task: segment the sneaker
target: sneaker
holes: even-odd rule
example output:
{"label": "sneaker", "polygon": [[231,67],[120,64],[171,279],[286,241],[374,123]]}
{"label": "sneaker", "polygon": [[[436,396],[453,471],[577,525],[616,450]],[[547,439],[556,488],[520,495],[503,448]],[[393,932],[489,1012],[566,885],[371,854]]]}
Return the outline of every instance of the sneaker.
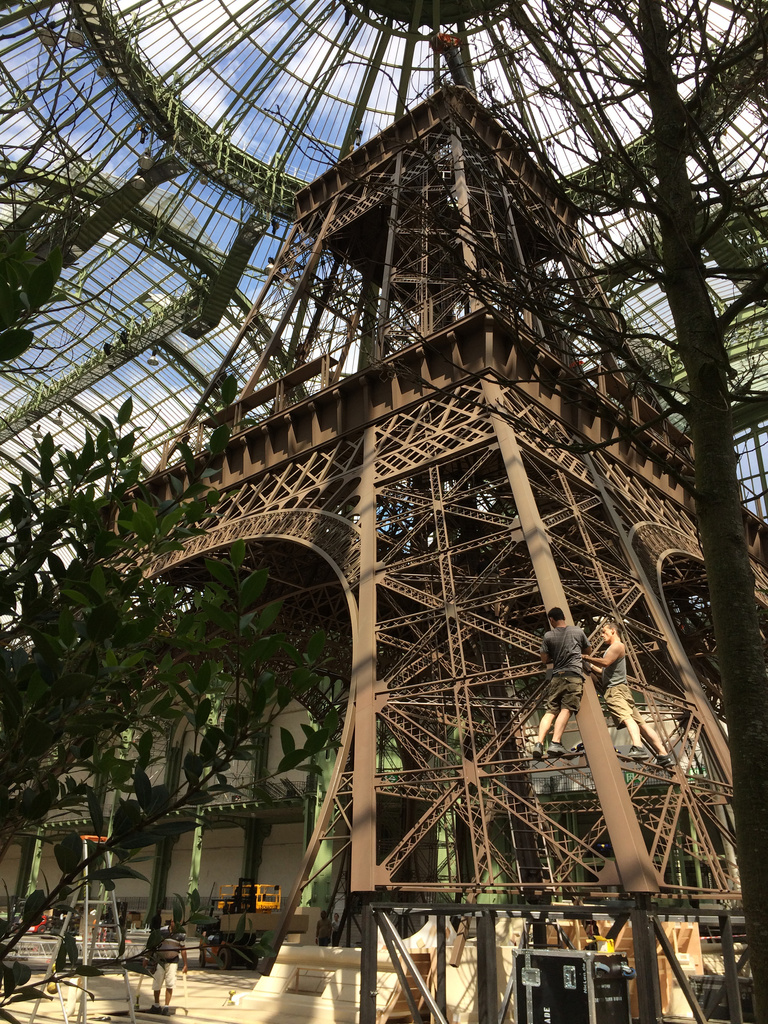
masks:
{"label": "sneaker", "polygon": [[637,760],[648,760],[651,756],[649,751],[644,747],[632,745],[630,748],[627,755],[630,758]]}
{"label": "sneaker", "polygon": [[561,756],[569,753],[562,743],[552,741],[549,745],[547,752],[548,756]]}
{"label": "sneaker", "polygon": [[657,755],[655,759],[657,765],[663,767],[672,767],[675,763],[675,759],[673,754],[668,752],[668,753],[661,755]]}
{"label": "sneaker", "polygon": [[531,755],[533,759],[537,760],[541,760],[543,757],[543,748],[542,743],[536,742],[533,746],[531,751]]}

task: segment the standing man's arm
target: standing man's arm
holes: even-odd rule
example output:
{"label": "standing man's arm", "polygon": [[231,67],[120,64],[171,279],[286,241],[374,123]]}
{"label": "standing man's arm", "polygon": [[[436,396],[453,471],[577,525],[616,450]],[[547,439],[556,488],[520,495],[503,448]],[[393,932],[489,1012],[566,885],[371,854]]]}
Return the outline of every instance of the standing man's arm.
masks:
{"label": "standing man's arm", "polygon": [[613,664],[620,658],[625,656],[625,646],[621,641],[617,639],[607,648],[602,657],[591,656],[591,647],[586,653],[582,655],[583,659],[591,665],[601,668],[606,668]]}
{"label": "standing man's arm", "polygon": [[540,662],[543,668],[549,664],[552,663],[553,659],[548,647],[546,639],[542,639],[542,647],[540,653]]}

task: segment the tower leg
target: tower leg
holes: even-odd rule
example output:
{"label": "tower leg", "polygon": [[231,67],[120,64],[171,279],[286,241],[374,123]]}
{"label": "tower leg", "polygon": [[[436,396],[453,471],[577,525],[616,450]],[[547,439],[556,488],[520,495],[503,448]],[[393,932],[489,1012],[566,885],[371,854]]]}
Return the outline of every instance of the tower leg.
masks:
{"label": "tower leg", "polygon": [[359,1024],[376,1024],[377,955],[377,926],[370,903],[366,903],[363,908],[362,915],[361,968],[361,979]]}
{"label": "tower leg", "polygon": [[650,914],[651,902],[647,895],[642,893],[635,896],[636,904],[631,913],[632,932],[635,962],[638,981],[637,985],[639,1018],[640,1024],[662,1024],[661,994],[656,952],[656,939]]}

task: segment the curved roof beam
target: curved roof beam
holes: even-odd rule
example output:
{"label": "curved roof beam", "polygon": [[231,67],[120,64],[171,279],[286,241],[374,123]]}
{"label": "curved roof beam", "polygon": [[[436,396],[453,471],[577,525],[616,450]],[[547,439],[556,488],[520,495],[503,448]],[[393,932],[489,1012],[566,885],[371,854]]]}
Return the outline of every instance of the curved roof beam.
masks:
{"label": "curved roof beam", "polygon": [[[117,226],[122,221],[132,224],[174,250],[188,262],[212,279],[222,274],[232,252],[225,254],[186,234],[169,222],[158,224],[153,214],[140,205],[130,205],[120,211],[120,215],[111,224],[109,229],[118,234]],[[74,186],[71,179],[56,171],[29,167],[22,174],[20,180],[32,182],[46,190],[49,198],[56,195],[71,197],[74,188],[84,205],[99,204],[104,194],[92,181],[77,181]],[[15,219],[0,229],[0,236],[7,233],[11,238],[22,232],[29,234],[34,232],[35,225],[51,212],[48,204],[41,202],[35,202],[26,207]],[[267,226],[257,215],[241,227],[238,238],[244,233],[253,232],[253,224],[261,224],[253,245],[264,235]],[[235,287],[230,294],[231,299],[245,314],[251,309],[251,302]],[[185,263],[168,262],[191,281],[193,277],[186,272]],[[149,193],[145,190],[133,189],[140,201]],[[60,286],[66,290],[67,282],[61,281]],[[6,164],[4,169],[10,173],[12,169]],[[44,229],[40,229],[40,238],[44,237]],[[247,266],[246,258],[240,277]],[[0,171],[5,166],[0,161]],[[153,172],[145,171],[143,177]]]}
{"label": "curved roof beam", "polygon": [[246,268],[255,247],[266,232],[268,224],[258,216],[242,225],[233,244],[222,265],[210,281],[206,290],[206,295],[201,306],[199,317],[185,328],[184,332],[193,338],[199,338],[219,324],[227,308],[237,291],[237,286]]}
{"label": "curved roof beam", "polygon": [[[81,392],[101,380],[115,368],[126,363],[148,349],[165,343],[169,334],[180,329],[196,312],[200,300],[199,291],[189,291],[179,298],[170,302],[161,309],[145,318],[128,325],[118,343],[95,352],[84,362],[76,366],[66,375],[50,383],[40,385],[28,400],[17,408],[0,427],[0,446],[22,431],[66,403],[73,402]],[[181,353],[169,346],[175,358],[181,361]],[[199,371],[195,371],[195,376],[199,377]]]}
{"label": "curved roof beam", "polygon": [[162,83],[152,74],[141,56],[121,33],[121,26],[101,0],[72,0],[72,6],[82,28],[98,57],[129,100],[160,138],[197,169],[229,191],[251,202],[263,211],[293,218],[293,196],[306,182],[281,170],[276,159],[270,166],[233,145],[230,139],[214,131],[183,104],[172,88]]}
{"label": "curved roof beam", "polygon": [[64,266],[72,266],[86,252],[109,232],[158,185],[170,180],[183,172],[186,168],[174,157],[167,157],[146,168],[142,169],[124,185],[101,199],[99,207],[76,231],[64,246]]}

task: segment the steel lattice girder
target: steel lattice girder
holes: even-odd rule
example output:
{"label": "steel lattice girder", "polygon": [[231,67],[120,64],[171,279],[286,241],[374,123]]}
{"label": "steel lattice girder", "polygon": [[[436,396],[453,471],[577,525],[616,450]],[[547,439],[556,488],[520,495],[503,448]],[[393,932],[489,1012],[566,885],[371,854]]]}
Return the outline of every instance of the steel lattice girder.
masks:
{"label": "steel lattice girder", "polygon": [[[288,403],[272,388],[273,412],[250,426],[232,409],[222,415],[239,427],[225,453],[212,463],[222,495],[219,525],[156,567],[168,573],[240,537],[248,541],[252,561],[271,565],[274,584],[298,633],[321,621],[333,636],[339,675],[350,680],[349,709],[333,779],[297,888],[310,876],[321,841],[337,862],[349,855],[351,887],[455,894],[534,891],[603,892],[610,888],[682,895],[729,894],[738,888],[730,816],[729,755],[717,714],[718,684],[709,656],[706,610],[691,563],[700,561],[691,499],[678,480],[691,469],[688,441],[633,392],[615,366],[598,365],[589,378],[559,345],[540,340],[534,317],[501,315],[485,306],[352,375]],[[538,658],[546,607],[559,602],[594,635],[607,615],[625,620],[630,680],[654,726],[677,756],[672,770],[631,761],[614,750],[596,694],[588,683],[578,721],[584,752],[554,766],[532,761],[527,752],[544,686]],[[339,179],[342,203],[324,179],[313,194],[309,216],[326,204],[326,220],[310,234],[316,267],[322,238],[343,258],[342,235],[333,220],[349,204],[349,180]],[[420,232],[412,194],[399,248],[427,291],[446,264],[424,258],[435,242]],[[697,637],[681,639],[666,609],[695,595],[700,623]],[[496,173],[474,181],[469,201],[506,216]],[[526,165],[502,183],[505,196],[521,188],[546,200]],[[418,135],[416,156],[444,149],[439,118]],[[759,582],[767,578],[763,535],[745,515]],[[475,140],[465,118],[462,159],[481,161],[487,124]],[[304,263],[284,253],[283,268],[307,282],[308,245],[301,241]],[[578,243],[566,218],[550,223],[552,249],[565,228],[574,254]],[[349,263],[362,281],[360,237],[348,236]],[[598,306],[599,291],[580,281],[595,319],[610,319]],[[169,491],[168,475],[186,472],[177,465],[148,481],[161,494]],[[363,153],[353,183],[363,203],[368,200]],[[392,209],[392,192],[373,187],[385,212]],[[395,189],[402,184],[408,154],[396,162]],[[408,141],[395,132],[396,146],[407,151]],[[258,392],[243,395],[257,408]]]}
{"label": "steel lattice girder", "polygon": [[[374,580],[376,608],[374,670],[368,722],[355,689],[354,759],[347,763],[353,735],[341,752],[324,838],[355,848],[366,828],[352,823],[351,784],[365,778],[374,798],[368,844],[376,853],[370,883],[360,887],[460,892],[556,888],[593,892],[625,881],[613,871],[615,839],[606,823],[608,807],[595,787],[595,756],[605,760],[605,751],[591,752],[552,769],[526,755],[542,685],[536,659],[544,614],[539,583],[481,384],[457,367],[457,384],[392,410],[395,376],[346,380],[333,403],[345,420],[365,419],[359,399],[362,385],[367,385],[369,421],[334,441],[290,453],[281,417],[242,437],[225,458],[231,464],[248,452],[246,477],[224,497],[222,524],[184,553],[189,560],[241,537],[248,539],[253,561],[268,561],[279,593],[300,631],[321,624],[340,641],[339,674],[360,686],[362,577]],[[620,613],[627,623],[630,676],[652,722],[675,750],[681,765],[673,771],[616,759],[615,775],[629,797],[659,889],[687,894],[733,892],[727,760],[718,723],[674,632],[658,613],[660,599],[641,567],[672,547],[688,555],[698,550],[690,511],[647,460],[630,450],[625,458],[593,457],[593,466],[562,448],[543,452],[537,435],[544,429],[567,438],[555,395],[531,401],[530,388],[506,384],[504,425],[514,420],[525,471],[542,518],[549,548],[574,619],[590,620]],[[488,325],[476,316],[453,345],[454,362],[471,363],[487,346]],[[360,510],[368,503],[376,511],[376,545],[370,564],[365,565]],[[297,406],[291,424],[298,435],[311,435],[324,415],[315,396],[315,408]],[[365,433],[374,431],[375,491],[363,491]],[[313,550],[327,571],[317,580],[297,548]],[[608,508],[591,473],[597,470],[600,483],[611,480],[612,507]],[[586,718],[596,710],[586,706],[578,718],[584,738]],[[402,353],[404,369],[425,353]],[[600,713],[596,731],[608,734]],[[500,351],[501,328],[491,348]]]}

